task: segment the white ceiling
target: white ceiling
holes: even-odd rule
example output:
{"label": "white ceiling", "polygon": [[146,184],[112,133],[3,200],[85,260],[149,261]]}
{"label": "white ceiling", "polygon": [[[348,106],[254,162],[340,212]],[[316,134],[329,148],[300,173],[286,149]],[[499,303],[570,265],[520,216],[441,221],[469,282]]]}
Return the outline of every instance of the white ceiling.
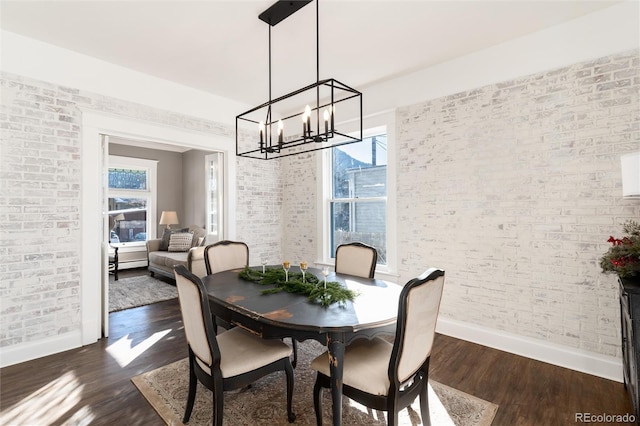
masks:
{"label": "white ceiling", "polygon": [[[139,1],[55,1],[0,1],[0,24],[3,29],[158,77],[249,104],[263,103],[268,97],[268,26],[257,17],[276,0]],[[334,78],[358,89],[522,36],[578,17],[620,2],[579,0],[530,1],[520,0],[501,1],[357,0],[321,0],[319,4],[320,34],[320,78]],[[273,97],[286,93],[316,81],[315,21],[315,3],[311,3],[272,29]]]}

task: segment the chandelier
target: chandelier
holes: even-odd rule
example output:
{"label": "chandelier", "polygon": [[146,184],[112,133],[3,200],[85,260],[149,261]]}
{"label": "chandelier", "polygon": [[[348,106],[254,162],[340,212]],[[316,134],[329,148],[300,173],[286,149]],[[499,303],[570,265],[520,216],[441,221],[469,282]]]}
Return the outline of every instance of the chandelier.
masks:
{"label": "chandelier", "polygon": [[271,28],[312,1],[313,0],[278,0],[275,4],[260,14],[258,18],[269,25],[269,101],[236,116],[236,155],[240,156],[267,160],[320,150],[362,141],[362,93],[332,78],[320,80],[319,61],[319,33],[318,0],[316,0],[316,82],[277,98],[272,98],[271,81]]}

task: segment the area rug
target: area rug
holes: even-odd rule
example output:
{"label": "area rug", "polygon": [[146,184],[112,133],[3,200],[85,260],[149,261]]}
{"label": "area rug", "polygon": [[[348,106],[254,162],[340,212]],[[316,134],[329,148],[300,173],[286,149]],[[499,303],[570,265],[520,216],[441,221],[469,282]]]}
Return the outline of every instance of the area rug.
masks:
{"label": "area rug", "polygon": [[[277,372],[265,377],[244,390],[224,392],[224,420],[226,425],[289,425],[286,416],[286,388],[284,372]],[[187,358],[132,378],[134,384],[157,412],[167,425],[183,425],[182,420],[187,397],[188,381],[188,361]],[[431,380],[429,388],[429,397],[431,421],[432,426],[486,426],[491,424],[499,406]],[[309,368],[310,361],[325,349],[319,343],[307,341],[298,345],[298,365],[295,371],[293,407],[296,418],[295,425],[316,425],[313,405],[313,386],[315,379],[315,372]],[[384,413],[366,408],[345,397],[343,401],[343,425],[386,425]],[[199,383],[192,415],[187,425],[191,426],[210,425],[212,418],[212,393]],[[421,425],[419,402],[417,398],[410,408],[401,411],[399,415],[400,425],[410,426]],[[330,391],[324,390],[322,403],[324,424],[332,425]]]}
{"label": "area rug", "polygon": [[114,312],[135,307],[142,306],[166,300],[172,299],[177,297],[177,290],[175,286],[147,275],[140,276],[121,278],[115,282],[114,278],[109,280],[109,312]]}

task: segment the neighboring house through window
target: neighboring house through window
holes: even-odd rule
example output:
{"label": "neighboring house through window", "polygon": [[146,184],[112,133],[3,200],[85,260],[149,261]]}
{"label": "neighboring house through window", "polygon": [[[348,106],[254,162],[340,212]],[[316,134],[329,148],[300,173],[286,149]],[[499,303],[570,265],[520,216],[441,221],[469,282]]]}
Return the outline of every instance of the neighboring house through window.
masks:
{"label": "neighboring house through window", "polygon": [[155,215],[157,194],[156,189],[156,181],[157,161],[116,156],[109,156],[108,183],[109,243],[127,243],[127,246],[144,246],[146,240],[156,234],[156,224]]}
{"label": "neighboring house through window", "polygon": [[389,191],[390,181],[393,177],[389,172],[388,132],[386,125],[369,129],[363,133],[363,141],[327,149],[323,156],[322,170],[325,175],[322,191],[325,206],[322,221],[323,243],[322,261],[326,263],[334,263],[336,248],[340,244],[358,241],[375,247],[378,253],[377,272],[389,272],[394,270],[395,246],[394,241],[390,241],[389,237],[394,215],[389,199],[394,196],[394,191]]}

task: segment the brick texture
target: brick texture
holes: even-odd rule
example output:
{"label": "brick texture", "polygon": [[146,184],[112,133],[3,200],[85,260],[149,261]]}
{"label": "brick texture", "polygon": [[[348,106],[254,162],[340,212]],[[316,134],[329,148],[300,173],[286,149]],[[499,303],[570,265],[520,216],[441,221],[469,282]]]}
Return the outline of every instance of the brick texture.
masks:
{"label": "brick texture", "polygon": [[599,258],[608,248],[608,235],[619,235],[626,219],[640,219],[640,202],[621,198],[620,155],[640,149],[640,69],[637,51],[594,60],[459,93],[402,108],[397,113],[397,157],[399,162],[397,183],[398,223],[412,223],[411,227],[398,226],[399,272],[403,283],[431,265],[446,269],[447,279],[441,311],[445,317],[611,356],[621,356],[616,277],[600,273]]}
{"label": "brick texture", "polygon": [[[78,107],[212,134],[233,137],[234,127],[210,121],[152,108],[146,106],[7,73],[0,73],[0,90],[2,94],[0,117],[1,144],[0,149],[0,256],[0,348],[54,337],[80,328],[81,230],[80,226],[81,192],[81,114]],[[277,162],[237,160],[237,219],[238,237],[248,242],[252,254],[274,250],[279,258],[280,230],[278,219],[281,209],[280,171]]]}

